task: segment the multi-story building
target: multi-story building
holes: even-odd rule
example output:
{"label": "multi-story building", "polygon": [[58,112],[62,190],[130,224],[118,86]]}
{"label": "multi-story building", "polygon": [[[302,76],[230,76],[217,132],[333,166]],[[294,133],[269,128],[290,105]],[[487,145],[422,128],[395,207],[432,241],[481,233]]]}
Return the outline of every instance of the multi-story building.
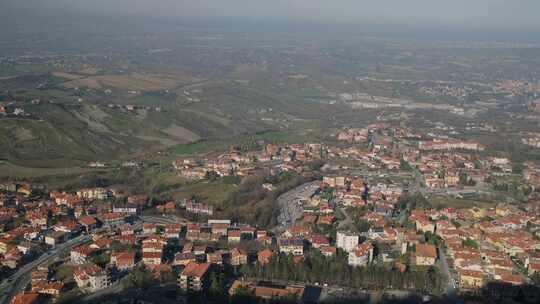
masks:
{"label": "multi-story building", "polygon": [[92,188],[82,189],[78,191],[77,192],[77,196],[81,198],[85,199],[94,200],[92,199],[101,200],[108,198],[110,195],[110,191],[106,190],[108,189],[101,188],[97,187],[99,188]]}
{"label": "multi-story building", "polygon": [[83,264],[87,263],[92,254],[96,251],[90,247],[86,245],[82,245],[72,249],[70,253],[71,262],[75,264]]}
{"label": "multi-story building", "polygon": [[357,247],[354,251],[350,252],[348,258],[348,264],[352,266],[365,266],[373,260],[373,251],[374,249],[371,243],[367,242],[365,242]]}
{"label": "multi-story building", "polygon": [[282,253],[295,255],[296,256],[303,255],[304,243],[302,239],[296,238],[283,238],[279,240],[279,251]]}
{"label": "multi-story building", "polygon": [[204,290],[206,286],[207,282],[207,277],[209,272],[210,264],[208,263],[200,263],[192,262],[187,264],[179,276],[178,281],[179,286],[182,290],[187,291],[192,291],[196,292]]}
{"label": "multi-story building", "polygon": [[131,269],[135,267],[135,253],[133,252],[115,252],[111,254],[111,256],[110,263],[115,266],[118,270],[122,271]]}
{"label": "multi-story building", "polygon": [[419,266],[432,266],[434,265],[437,258],[437,251],[435,246],[427,244],[417,244],[414,256],[415,258],[415,264]]}
{"label": "multi-story building", "polygon": [[102,289],[107,288],[110,284],[110,279],[107,272],[95,265],[79,266],[74,271],[74,278],[79,288],[87,290],[91,292],[95,292]]}
{"label": "multi-story building", "polygon": [[248,255],[247,254],[243,249],[237,248],[233,248],[231,251],[230,256],[231,254],[231,265],[236,266],[247,264],[248,259]]}
{"label": "multi-story building", "polygon": [[474,289],[483,287],[485,278],[485,276],[483,272],[479,271],[460,269],[458,270],[459,278],[460,288],[465,289]]}
{"label": "multi-story building", "polygon": [[358,246],[359,242],[359,236],[356,234],[351,232],[347,232],[339,231],[338,233],[337,231],[336,244],[337,248],[340,248],[347,252],[351,252],[355,250]]}

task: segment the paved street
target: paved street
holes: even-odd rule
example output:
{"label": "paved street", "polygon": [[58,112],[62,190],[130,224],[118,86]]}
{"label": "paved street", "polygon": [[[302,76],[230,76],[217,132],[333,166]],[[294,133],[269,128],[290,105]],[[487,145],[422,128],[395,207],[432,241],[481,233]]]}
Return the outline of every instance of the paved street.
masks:
{"label": "paved street", "polygon": [[443,247],[440,244],[438,247],[439,257],[438,264],[439,268],[443,275],[444,284],[446,285],[445,289],[446,295],[448,298],[454,301],[454,303],[461,303],[462,300],[458,298],[456,282],[457,282],[456,278],[451,273],[447,262],[447,258]]}
{"label": "paved street", "polygon": [[285,193],[278,197],[278,205],[280,209],[280,214],[278,217],[278,225],[274,229],[275,234],[280,234],[285,231],[290,227],[294,225],[295,221],[301,217],[303,209],[299,201],[308,197],[314,193],[319,186],[318,180],[313,182],[307,183],[297,187]]}
{"label": "paved street", "polygon": [[21,267],[16,273],[11,276],[0,285],[0,289],[2,293],[0,296],[0,303],[9,303],[15,294],[24,290],[29,283],[31,278],[30,276],[32,271],[41,265],[45,265],[51,262],[55,259],[62,253],[67,251],[74,247],[82,244],[90,240],[90,236],[86,235],[82,235],[59,245],[53,249],[48,251],[35,260]]}
{"label": "paved street", "polygon": [[[48,251],[35,260],[23,266],[15,273],[6,280],[4,280],[0,286],[1,293],[0,296],[0,303],[10,303],[11,299],[19,292],[24,291],[26,287],[30,282],[31,278],[31,272],[40,266],[49,264],[63,253],[68,252],[73,248],[91,240],[90,235],[81,235],[58,246]],[[186,221],[173,216],[165,217],[142,216],[143,221],[136,221],[133,226],[135,230],[142,229],[143,222],[150,222],[159,224],[182,223]]]}

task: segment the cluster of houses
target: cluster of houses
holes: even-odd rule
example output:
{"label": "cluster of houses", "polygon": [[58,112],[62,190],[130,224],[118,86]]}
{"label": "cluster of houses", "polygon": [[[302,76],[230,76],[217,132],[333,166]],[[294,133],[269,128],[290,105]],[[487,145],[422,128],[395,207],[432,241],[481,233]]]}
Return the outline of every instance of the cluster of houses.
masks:
{"label": "cluster of houses", "polygon": [[[117,283],[118,278],[142,264],[158,278],[165,273],[178,273],[178,287],[184,290],[197,292],[207,289],[209,273],[227,264],[235,267],[254,262],[266,264],[278,252],[270,247],[277,242],[268,232],[246,225],[233,224],[228,220],[209,220],[205,223],[179,221],[166,224],[142,222],[137,217],[143,208],[148,208],[148,197],[139,195],[127,197],[121,204],[107,199],[117,194],[108,189],[98,188],[81,189],[73,193],[51,191],[48,200],[33,202],[23,199],[31,193],[20,185],[6,188],[16,192],[11,193],[6,191],[0,211],[6,221],[20,220],[24,223],[10,230],[10,222],[5,225],[6,230],[0,235],[0,262],[15,270],[32,260],[32,252],[38,253],[34,258],[52,248],[60,246],[69,240],[87,237],[87,240],[69,247],[69,257],[63,266],[71,268],[76,286],[83,292],[96,292]],[[45,298],[57,298],[67,290],[62,282],[54,280],[55,267],[42,267],[33,270],[31,286],[15,297],[13,301],[28,301],[34,303]],[[170,205],[174,208],[185,208],[188,212],[212,214],[208,206],[204,204],[185,201],[177,204],[172,202],[150,208]],[[289,245],[281,245],[279,251],[302,253],[303,246],[291,241]],[[260,252],[249,252],[241,245],[248,240],[258,243],[261,248]],[[25,193],[15,201],[13,195],[19,190]],[[227,244],[226,249],[216,246],[219,242]],[[170,246],[177,243],[182,244],[171,251]],[[23,212],[17,207],[25,208]]]}
{"label": "cluster of houses", "polygon": [[[478,208],[427,210],[398,210],[399,199],[407,191],[405,183],[368,181],[344,167],[327,163],[318,189],[296,200],[302,211],[301,216],[276,235],[249,225],[211,219],[219,215],[210,204],[189,200],[164,202],[151,205],[147,195],[127,195],[117,190],[97,187],[68,192],[53,191],[40,200],[29,198],[44,190],[25,183],[0,183],[0,266],[15,271],[51,248],[66,246],[69,250],[69,258],[64,265],[72,269],[74,282],[81,291],[96,292],[117,283],[130,270],[143,265],[158,279],[169,273],[176,276],[178,287],[184,291],[200,292],[210,287],[210,273],[221,271],[224,266],[238,267],[247,264],[268,265],[276,255],[291,255],[295,263],[303,263],[306,256],[316,251],[329,259],[341,252],[347,255],[347,263],[352,267],[364,267],[374,263],[389,263],[395,270],[403,272],[412,267],[434,267],[441,258],[448,258],[456,285],[463,289],[476,289],[493,280],[515,285],[523,284],[540,269],[539,213],[540,197],[531,196],[528,204],[518,207],[502,203],[491,209]],[[363,129],[346,129],[336,136],[351,145],[298,144],[282,145],[266,144],[262,150],[246,152],[231,151],[223,154],[211,154],[202,159],[181,159],[172,164],[180,175],[195,180],[232,175],[240,177],[250,175],[262,164],[275,173],[291,170],[300,173],[310,170],[306,163],[320,160],[349,159],[362,170],[412,177],[418,172],[427,189],[483,185],[493,176],[500,177],[514,175],[513,165],[507,158],[487,157],[450,150],[482,151],[483,147],[477,143],[451,140],[422,140],[408,128],[376,124]],[[55,268],[39,267],[32,272],[31,287],[16,297],[18,302],[47,297],[56,298],[66,291],[63,283],[54,279]],[[240,286],[263,298],[291,295],[302,297],[305,287],[237,279],[228,291],[232,296]],[[203,215],[200,220],[192,222],[176,217],[162,217],[162,221],[145,221],[141,214],[144,209],[154,209],[160,214],[177,214],[178,209],[190,214]],[[524,163],[523,178],[530,184],[540,186],[540,169],[531,163]],[[409,212],[405,224],[395,216],[402,212]],[[263,184],[263,188],[273,191],[273,184]],[[356,220],[367,224],[361,231]]]}
{"label": "cluster of houses", "polygon": [[177,160],[173,162],[173,168],[182,176],[194,180],[200,180],[206,178],[211,174],[219,176],[228,176],[233,175],[242,177],[249,175],[254,172],[257,167],[263,165],[269,166],[273,172],[279,172],[292,170],[300,173],[304,171],[304,163],[307,162],[322,159],[325,155],[326,147],[322,144],[313,144],[297,144],[280,146],[272,144],[265,145],[263,150],[257,151],[251,151],[245,152],[232,151],[228,153],[213,155],[209,155],[203,159],[197,159],[189,158]]}
{"label": "cluster of houses", "polygon": [[526,283],[526,276],[531,276],[538,271],[538,262],[540,246],[540,242],[530,228],[540,224],[538,216],[510,205],[500,204],[491,209],[474,208],[459,210],[448,209],[442,210],[413,210],[410,218],[414,219],[417,230],[428,231],[437,236],[444,242],[449,259],[457,275],[455,283],[463,290],[481,288],[489,281],[499,281],[506,284],[519,285]]}
{"label": "cluster of houses", "polygon": [[426,187],[430,189],[449,188],[465,186],[485,186],[488,180],[492,176],[512,175],[513,171],[512,164],[508,159],[504,158],[490,157],[482,158],[461,153],[444,154],[434,153],[425,153],[414,158],[410,157],[406,160],[413,166],[415,166],[422,175]]}
{"label": "cluster of houses", "polygon": [[[0,185],[0,266],[6,269],[8,274],[16,271],[26,264],[47,253],[52,248],[63,246],[70,248],[68,241],[73,240],[74,245],[79,244],[87,238],[99,236],[98,232],[116,227],[137,215],[148,203],[148,196],[129,196],[122,200],[108,200],[114,196],[120,194],[105,188],[90,188],[80,189],[71,193],[53,191],[39,199],[32,197],[34,192],[43,192],[43,189],[24,183],[5,183]],[[64,288],[63,283],[51,280],[51,271],[38,268],[32,275],[31,293],[38,294],[41,299],[45,295],[57,297]],[[74,271],[74,277],[81,287],[88,286],[90,290],[96,290],[107,285],[107,280],[98,278],[98,274],[104,274],[93,267],[84,267]],[[104,240],[99,240],[94,244],[77,246],[71,249],[70,261],[77,265],[86,263],[88,259],[103,249]],[[128,235],[117,236],[119,241],[130,239]],[[22,298],[29,298],[25,294]]]}
{"label": "cluster of houses", "polygon": [[529,146],[536,148],[540,148],[540,134],[536,133],[530,133],[526,135],[528,136],[522,138],[522,143]]}

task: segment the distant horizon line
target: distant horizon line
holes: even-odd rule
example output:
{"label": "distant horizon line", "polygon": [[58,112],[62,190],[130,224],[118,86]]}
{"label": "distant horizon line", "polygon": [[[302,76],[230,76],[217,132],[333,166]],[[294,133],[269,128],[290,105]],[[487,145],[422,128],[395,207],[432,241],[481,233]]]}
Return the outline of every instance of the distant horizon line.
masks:
{"label": "distant horizon line", "polygon": [[[69,23],[71,18],[75,21],[88,21],[92,20],[109,21],[134,21],[139,20],[149,22],[154,26],[160,23],[169,24],[177,26],[191,26],[203,28],[213,28],[217,27],[222,30],[275,32],[310,33],[354,34],[380,37],[427,40],[452,41],[503,42],[536,43],[540,43],[540,29],[525,29],[511,28],[507,29],[480,27],[469,28],[452,25],[446,25],[438,24],[434,25],[422,24],[392,23],[376,23],[368,21],[340,21],[310,20],[292,20],[288,18],[237,16],[239,17],[223,16],[216,17],[208,16],[155,16],[128,14],[119,15],[73,14],[64,16],[60,19],[56,18],[51,22],[57,25],[63,21]],[[11,14],[0,20],[0,26],[4,21],[10,24],[22,22],[27,26],[29,21]],[[33,16],[34,21],[41,19],[51,18],[50,13]],[[40,22],[41,27],[46,26]],[[10,29],[4,27],[5,31]]]}

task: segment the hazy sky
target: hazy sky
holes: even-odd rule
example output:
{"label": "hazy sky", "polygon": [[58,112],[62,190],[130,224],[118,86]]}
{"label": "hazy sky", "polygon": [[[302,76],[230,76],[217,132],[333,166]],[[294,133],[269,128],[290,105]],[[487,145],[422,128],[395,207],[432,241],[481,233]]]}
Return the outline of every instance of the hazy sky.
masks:
{"label": "hazy sky", "polygon": [[429,26],[448,26],[473,29],[484,28],[492,30],[540,30],[540,0],[0,0],[0,19],[2,12],[13,12],[23,10],[32,11],[36,14],[55,12],[61,14],[77,12],[93,15],[134,15],[159,17],[163,16],[246,17],[257,18],[290,19],[298,21],[350,22],[376,24],[403,24]]}

